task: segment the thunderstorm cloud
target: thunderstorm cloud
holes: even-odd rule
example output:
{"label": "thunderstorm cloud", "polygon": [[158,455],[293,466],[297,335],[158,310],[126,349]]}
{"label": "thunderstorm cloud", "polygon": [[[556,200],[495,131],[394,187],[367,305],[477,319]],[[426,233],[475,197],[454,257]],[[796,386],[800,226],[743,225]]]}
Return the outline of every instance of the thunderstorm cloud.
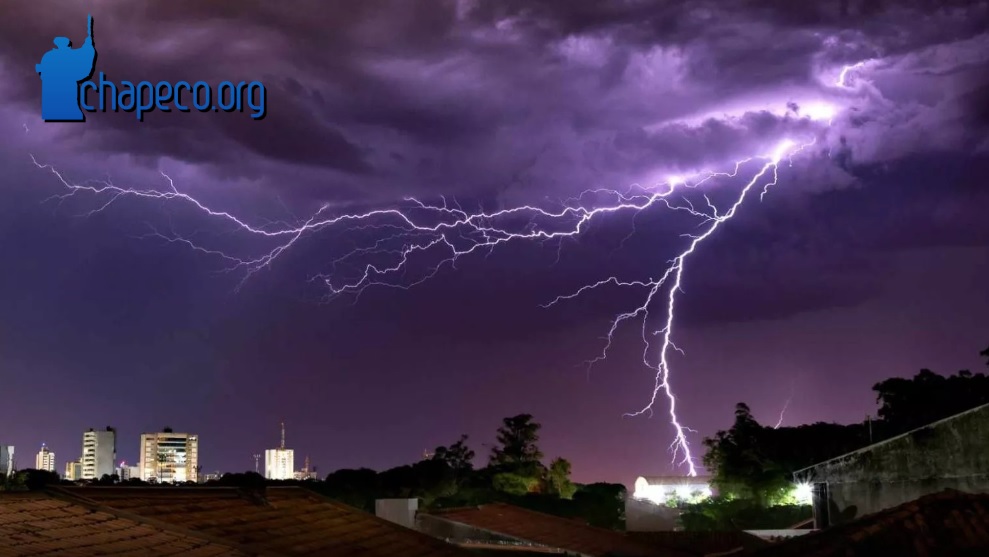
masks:
{"label": "thunderstorm cloud", "polygon": [[[37,157],[66,164],[78,157],[75,176],[105,176],[109,161],[129,160],[133,176],[115,162],[114,173],[162,186],[158,170],[167,171],[192,191],[244,191],[232,205],[250,210],[252,194],[262,206],[272,195],[301,215],[323,204],[387,204],[408,196],[452,196],[507,205],[568,197],[584,189],[658,183],[670,176],[715,169],[747,156],[768,152],[782,138],[816,139],[811,161],[787,187],[817,193],[875,182],[912,157],[936,160],[941,155],[984,157],[989,149],[986,101],[989,67],[986,2],[764,1],[672,2],[658,1],[430,1],[304,2],[288,11],[266,2],[208,3],[194,1],[106,2],[95,8],[98,69],[114,80],[263,81],[268,86],[268,118],[258,123],[243,114],[148,114],[139,125],[132,114],[97,114],[86,124],[18,134],[20,121],[36,129],[39,80],[32,67],[56,34],[82,40],[87,8],[74,3],[56,11],[35,1],[6,1],[6,23],[19,22],[0,35],[8,133],[24,141]],[[819,219],[802,231],[806,242],[835,241]],[[895,187],[923,189],[928,185],[907,179]],[[933,227],[937,216],[925,215],[916,226]],[[972,188],[958,182],[940,188]],[[898,205],[899,212],[919,211]]]}
{"label": "thunderstorm cloud", "polygon": [[[58,8],[25,0],[7,0],[0,47],[9,137],[4,158],[32,155],[68,166],[76,177],[116,176],[163,188],[163,170],[181,187],[210,196],[224,208],[262,216],[273,198],[297,216],[320,206],[384,205],[408,196],[451,196],[503,206],[569,197],[585,189],[659,183],[671,176],[720,168],[736,159],[767,152],[784,137],[817,140],[774,203],[739,220],[762,256],[725,246],[722,258],[705,258],[753,280],[752,289],[765,292],[730,316],[699,301],[699,318],[757,317],[855,302],[871,294],[869,279],[855,288],[833,289],[827,284],[849,273],[875,276],[873,251],[937,239],[947,245],[984,241],[962,233],[956,223],[979,218],[973,208],[988,195],[968,178],[947,182],[936,180],[938,165],[979,163],[989,152],[986,94],[989,83],[989,13],[985,2],[754,1],[708,2],[537,0],[303,2],[286,11],[269,2],[105,2],[95,8],[98,70],[115,80],[263,81],[268,87],[268,118],[255,122],[245,114],[147,114],[142,124],[131,114],[97,114],[84,126],[40,127],[37,115],[39,81],[33,66],[56,34],[82,40],[87,11],[75,2]],[[858,217],[813,216],[814,198],[789,199],[794,190],[813,196],[856,187],[890,189],[885,207],[852,206]],[[785,224],[794,230],[763,240],[761,228]],[[777,279],[792,301],[773,302]],[[914,159],[929,162],[916,173],[902,171]],[[740,288],[724,285],[714,289],[730,299]],[[627,264],[620,257],[613,265],[635,269],[635,251]],[[966,191],[966,204],[943,191]]]}
{"label": "thunderstorm cloud", "polygon": [[[887,279],[908,268],[950,267],[954,251],[914,260],[911,250],[989,247],[989,187],[989,1],[934,0],[301,0],[295,1],[109,0],[97,2],[4,0],[0,29],[0,162],[8,171],[0,229],[0,261],[24,261],[19,277],[0,280],[5,293],[45,283],[55,295],[37,299],[11,294],[2,313],[27,316],[7,330],[9,340],[31,327],[33,316],[58,315],[36,327],[88,329],[93,314],[129,325],[113,342],[126,347],[147,316],[179,306],[210,307],[204,289],[230,295],[221,262],[164,238],[180,233],[230,251],[250,249],[238,235],[182,205],[126,199],[49,197],[66,193],[54,176],[30,163],[53,164],[71,181],[100,180],[141,188],[176,189],[261,226],[303,220],[321,208],[329,213],[395,205],[410,196],[488,209],[557,202],[595,188],[651,187],[675,176],[730,169],[735,160],[770,152],[784,139],[815,142],[784,168],[780,184],[761,200],[755,199],[690,263],[680,318],[687,329],[769,321],[881,301]],[[333,365],[357,366],[364,340],[346,341],[351,330],[412,350],[426,337],[456,353],[457,339],[516,342],[562,331],[578,333],[584,352],[628,301],[616,293],[520,318],[517,313],[608,275],[645,280],[662,271],[683,228],[662,216],[601,219],[580,240],[548,245],[513,245],[448,269],[414,291],[366,296],[353,308],[287,310],[260,300],[264,289],[310,301],[302,287],[350,246],[329,228],[304,237],[267,274],[252,278],[257,300],[242,295],[244,317],[225,320],[195,309],[173,321],[224,330],[211,336],[189,327],[176,342],[210,342],[207,351],[243,350],[232,338],[259,338],[287,366],[317,366],[306,355],[329,338],[345,343]],[[38,63],[58,35],[81,44],[90,12],[95,17],[97,71],[116,81],[262,81],[267,87],[268,115],[149,112],[140,123],[133,114],[95,113],[83,125],[41,123]],[[88,232],[108,242],[45,258],[46,249]],[[417,365],[372,346],[368,358],[389,369]],[[106,290],[129,307],[113,314],[95,301]],[[195,382],[178,362],[161,383]],[[731,368],[736,362],[701,353],[706,369]],[[144,277],[125,284],[114,282],[97,269]],[[453,352],[447,359],[470,369],[483,364]],[[830,320],[804,336],[841,329]],[[142,250],[150,250],[141,265],[123,263]],[[262,359],[244,348],[244,369]],[[111,340],[94,337],[85,341],[96,348]],[[161,346],[163,362],[176,356]],[[156,292],[153,302],[135,293]]]}

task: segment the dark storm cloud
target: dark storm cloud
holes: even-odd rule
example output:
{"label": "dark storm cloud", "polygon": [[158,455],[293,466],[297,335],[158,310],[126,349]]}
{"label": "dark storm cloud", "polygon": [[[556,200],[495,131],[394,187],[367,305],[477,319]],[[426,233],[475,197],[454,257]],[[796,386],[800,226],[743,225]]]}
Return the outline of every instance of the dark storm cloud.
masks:
{"label": "dark storm cloud", "polygon": [[[106,2],[96,7],[99,70],[118,80],[262,80],[268,85],[268,118],[257,123],[244,114],[148,114],[142,124],[129,114],[97,114],[84,126],[66,126],[60,148],[130,155],[153,168],[161,157],[192,164],[207,181],[214,178],[259,178],[286,200],[389,202],[405,195],[458,194],[467,205],[494,196],[500,205],[569,196],[588,187],[623,187],[634,182],[647,184],[769,151],[784,137],[817,138],[813,159],[787,187],[813,193],[868,183],[875,170],[921,153],[977,148],[985,89],[985,35],[975,36],[988,14],[985,2],[787,2],[746,0],[709,2],[625,1],[434,1],[298,2],[289,11],[267,2],[214,3],[182,0],[173,2]],[[34,113],[40,86],[32,66],[57,34],[81,40],[86,10],[75,3],[53,12],[51,6],[20,0],[6,3],[8,21],[20,22],[0,35],[4,71],[13,102]],[[853,90],[833,87],[842,64],[870,60],[849,79]],[[800,256],[820,259],[820,269],[842,266],[811,251],[790,255],[792,269],[801,269]],[[812,108],[822,103],[838,110],[832,126]],[[730,250],[718,260],[747,265]]]}
{"label": "dark storm cloud", "polygon": [[[983,342],[985,246],[989,244],[987,65],[987,2],[828,0],[300,0],[289,4],[266,1],[4,0],[0,34],[0,165],[5,169],[0,226],[0,264],[0,368],[11,371],[0,414],[17,446],[53,440],[63,458],[74,458],[83,421],[126,426],[121,459],[135,454],[137,432],[169,423],[202,434],[206,469],[239,470],[254,464],[248,456],[275,440],[280,420],[325,472],[344,465],[385,467],[412,461],[423,447],[454,441],[465,430],[480,444],[490,438],[502,415],[533,411],[547,426],[547,454],[573,455],[576,479],[615,481],[664,470],[663,422],[618,419],[648,393],[653,374],[642,368],[639,323],[621,329],[610,358],[588,378],[580,363],[599,354],[610,319],[641,304],[637,293],[606,288],[544,310],[540,305],[612,274],[627,280],[654,278],[685,243],[693,221],[662,208],[631,218],[628,212],[595,220],[579,239],[558,244],[517,242],[466,259],[411,290],[370,290],[354,305],[348,298],[321,305],[325,292],[312,278],[357,245],[353,234],[334,226],[305,236],[233,294],[242,274],[213,273],[229,263],[147,233],[174,231],[237,256],[252,257],[272,246],[203,216],[189,203],[121,197],[96,214],[109,198],[90,194],[43,200],[66,191],[53,175],[32,165],[27,152],[62,169],[69,180],[112,178],[114,184],[180,190],[258,226],[304,220],[325,202],[332,214],[388,205],[409,194],[489,209],[527,203],[553,204],[589,187],[622,188],[707,169],[728,170],[735,159],[771,151],[783,137],[817,142],[780,170],[780,181],[762,200],[756,194],[687,261],[675,339],[690,355],[673,366],[684,419],[704,435],[729,424],[731,405],[740,399],[779,412],[771,385],[790,382],[795,369],[816,377],[811,404],[793,404],[801,419],[857,419],[873,408],[868,385],[932,361],[950,371],[957,355]],[[40,84],[33,67],[58,35],[82,41],[89,9],[95,16],[100,69],[116,80],[263,80],[268,87],[268,118],[258,123],[245,114],[148,114],[141,124],[130,114],[96,114],[84,125],[42,124],[38,119]],[[687,192],[696,205],[736,195],[738,180]],[[841,66],[864,61],[842,88],[835,85]],[[407,277],[421,277],[429,262],[415,261]],[[599,456],[627,452],[621,462]]]}
{"label": "dark storm cloud", "polygon": [[[697,148],[667,148],[678,131],[690,142],[691,131],[676,127],[658,131],[655,140],[627,142],[621,139],[643,134],[643,128],[710,107],[735,94],[774,95],[769,89],[783,85],[814,86],[820,60],[852,61],[855,56],[908,52],[977,29],[986,11],[973,3],[966,9],[944,10],[962,4],[913,2],[888,3],[848,2],[844,18],[840,2],[623,2],[545,1],[531,2],[374,0],[367,2],[303,2],[287,11],[265,2],[211,3],[187,1],[101,4],[96,12],[101,69],[116,79],[263,79],[269,84],[269,118],[263,123],[199,114],[176,115],[150,114],[146,123],[138,124],[127,115],[95,115],[90,127],[105,131],[106,138],[87,130],[92,146],[109,151],[155,154],[228,167],[223,174],[274,173],[265,160],[327,168],[347,174],[371,174],[366,183],[376,187],[401,175],[405,183],[391,188],[432,188],[436,164],[456,183],[507,180],[538,149],[566,164],[561,167],[533,166],[534,179],[587,186],[641,179],[642,167],[630,165],[622,147],[654,143],[653,165],[685,166],[697,158]],[[38,77],[29,70],[52,36],[83,28],[84,10],[78,5],[55,11],[31,1],[6,3],[8,21],[23,22],[0,37],[15,99],[29,106],[37,102]],[[579,160],[590,145],[599,153],[603,144],[606,152],[591,166]],[[739,142],[736,132],[729,125],[715,143]],[[915,24],[908,36],[896,30],[908,17]],[[141,133],[126,137],[116,133],[141,125]],[[253,126],[265,130],[261,134],[245,133]]]}

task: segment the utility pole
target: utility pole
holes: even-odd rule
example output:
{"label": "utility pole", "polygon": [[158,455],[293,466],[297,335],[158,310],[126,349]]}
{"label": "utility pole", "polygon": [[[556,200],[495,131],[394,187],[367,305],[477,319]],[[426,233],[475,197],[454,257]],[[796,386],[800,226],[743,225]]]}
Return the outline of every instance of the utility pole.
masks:
{"label": "utility pole", "polygon": [[867,415],[868,432],[869,436],[869,445],[873,444],[873,437],[872,424],[871,415]]}

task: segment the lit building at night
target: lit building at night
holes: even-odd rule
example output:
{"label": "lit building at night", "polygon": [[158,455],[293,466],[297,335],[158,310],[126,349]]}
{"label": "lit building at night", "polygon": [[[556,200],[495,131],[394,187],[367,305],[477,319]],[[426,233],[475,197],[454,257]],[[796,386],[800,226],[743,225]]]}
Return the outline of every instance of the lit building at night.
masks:
{"label": "lit building at night", "polygon": [[108,427],[104,430],[97,431],[91,428],[83,434],[83,441],[82,454],[80,461],[82,468],[80,479],[87,480],[99,479],[104,475],[110,475],[114,473],[114,462],[116,458],[116,432],[114,428]]}
{"label": "lit building at night", "polygon": [[65,468],[64,479],[71,481],[77,481],[82,479],[82,463],[78,460],[66,462]]}
{"label": "lit building at night", "polygon": [[679,517],[682,511],[675,504],[679,502],[698,502],[713,495],[709,477],[665,476],[643,476],[636,479],[633,492],[626,500],[625,510],[626,518],[626,529],[631,532],[651,532],[672,531],[677,529]]}
{"label": "lit building at night", "polygon": [[141,440],[140,461],[138,467],[140,471],[140,479],[144,481],[154,481],[160,483],[181,483],[189,481],[197,482],[198,452],[198,435],[186,433],[176,433],[171,428],[165,427],[162,432],[141,434]]}
{"label": "lit building at night", "polygon": [[37,453],[35,461],[35,469],[53,472],[55,471],[55,453],[52,451],[43,443],[39,452]]}
{"label": "lit building at night", "polygon": [[10,475],[15,471],[14,450],[14,446],[10,445],[0,445],[0,477]]}
{"label": "lit building at night", "polygon": [[640,500],[646,500],[658,505],[662,505],[678,501],[696,502],[713,496],[709,477],[647,476],[638,477],[635,483],[633,497]]}
{"label": "lit building at night", "polygon": [[273,480],[290,480],[295,479],[294,460],[294,450],[285,448],[285,431],[284,422],[281,425],[281,443],[279,448],[273,449],[269,449],[265,451],[265,478]]}

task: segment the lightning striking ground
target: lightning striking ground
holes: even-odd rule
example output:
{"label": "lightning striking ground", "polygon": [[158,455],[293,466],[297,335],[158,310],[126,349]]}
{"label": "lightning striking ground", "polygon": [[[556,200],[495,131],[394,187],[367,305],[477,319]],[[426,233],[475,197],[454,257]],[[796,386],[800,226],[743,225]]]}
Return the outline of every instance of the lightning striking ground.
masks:
{"label": "lightning striking ground", "polygon": [[[214,209],[191,195],[180,192],[168,174],[162,173],[167,189],[140,189],[118,186],[109,180],[74,183],[53,166],[31,159],[38,168],[51,172],[67,192],[53,197],[61,202],[78,195],[92,194],[102,201],[88,215],[103,211],[126,198],[177,202],[242,234],[271,245],[245,257],[175,234],[163,234],[155,229],[150,235],[222,260],[227,271],[242,271],[244,280],[269,267],[306,237],[331,229],[340,234],[370,232],[371,240],[330,262],[330,270],[310,277],[324,286],[329,296],[352,295],[358,297],[371,287],[408,289],[427,280],[471,254],[488,253],[505,243],[523,241],[545,242],[579,237],[594,219],[631,212],[633,216],[655,208],[684,213],[696,221],[697,232],[685,235],[688,244],[672,259],[657,280],[623,280],[613,275],[545,303],[547,308],[606,286],[643,290],[639,304],[613,318],[601,351],[590,365],[607,357],[618,327],[629,320],[640,320],[643,364],[655,373],[649,401],[628,417],[651,413],[659,397],[665,397],[675,435],[670,446],[675,465],[684,466],[690,476],[698,475],[687,435],[689,430],[677,415],[677,400],[670,381],[672,351],[679,351],[673,339],[677,305],[683,288],[686,264],[702,244],[737,214],[746,200],[757,193],[760,198],[779,182],[780,165],[816,143],[816,138],[799,143],[789,139],[781,140],[773,152],[736,161],[731,172],[704,172],[688,178],[678,177],[652,187],[637,187],[624,192],[604,189],[588,190],[552,209],[531,205],[493,211],[469,211],[444,199],[436,205],[408,197],[401,206],[333,216],[325,205],[299,224],[270,223],[255,225],[226,211]],[[707,181],[736,179],[747,170],[749,177],[728,204],[716,204],[698,188]],[[650,332],[650,313],[660,311],[660,329]],[[860,65],[844,67],[834,85],[845,88],[846,73]],[[703,198],[706,207],[698,209],[687,195]],[[424,267],[417,277],[408,278],[415,264]],[[660,337],[654,357],[650,337]]]}

